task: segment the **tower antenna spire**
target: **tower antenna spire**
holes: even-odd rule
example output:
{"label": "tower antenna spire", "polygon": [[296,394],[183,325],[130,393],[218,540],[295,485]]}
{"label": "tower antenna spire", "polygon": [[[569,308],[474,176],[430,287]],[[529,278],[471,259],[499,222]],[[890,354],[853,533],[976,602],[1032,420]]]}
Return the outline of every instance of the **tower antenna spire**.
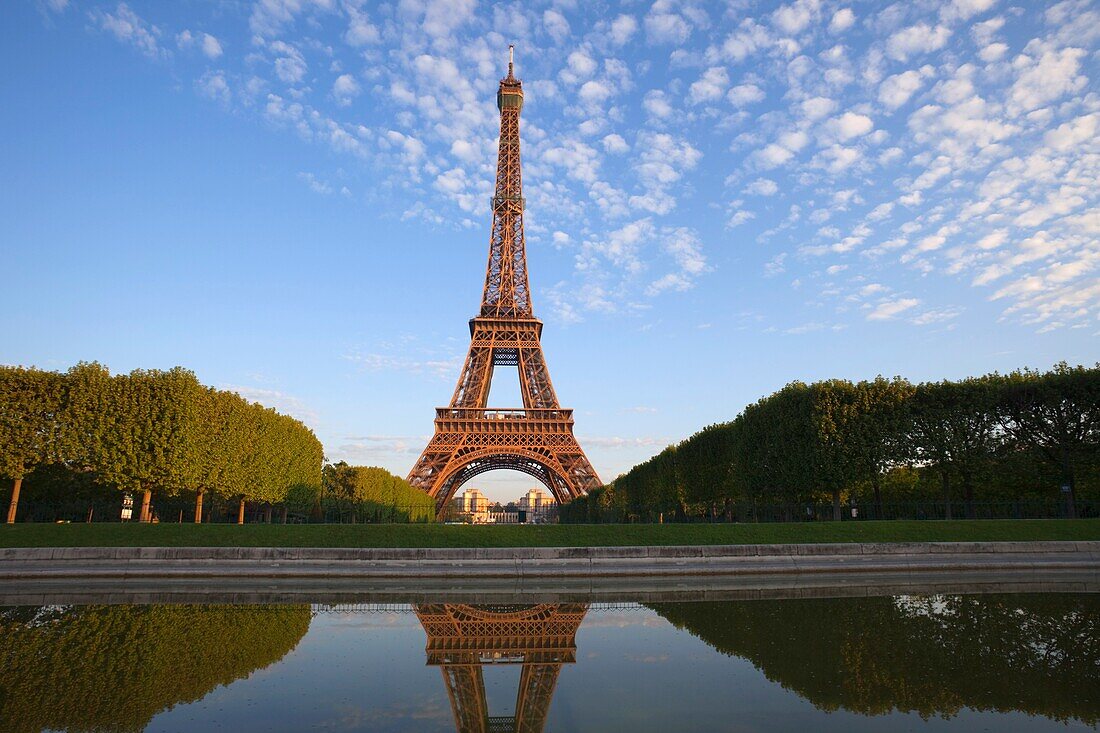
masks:
{"label": "tower antenna spire", "polygon": [[508,79],[514,79],[514,44],[509,44],[509,49]]}

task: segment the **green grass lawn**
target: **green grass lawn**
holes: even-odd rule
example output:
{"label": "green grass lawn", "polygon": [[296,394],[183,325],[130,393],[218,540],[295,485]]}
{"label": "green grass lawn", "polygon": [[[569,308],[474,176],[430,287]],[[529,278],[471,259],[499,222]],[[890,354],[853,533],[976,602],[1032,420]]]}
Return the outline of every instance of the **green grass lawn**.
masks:
{"label": "green grass lawn", "polygon": [[0,547],[145,546],[270,546],[293,547],[473,547],[695,545],[773,543],[1050,540],[1100,540],[1100,519],[1076,520],[989,520],[780,523],[769,524],[473,526],[421,524],[321,525],[137,524],[20,524],[0,526]]}

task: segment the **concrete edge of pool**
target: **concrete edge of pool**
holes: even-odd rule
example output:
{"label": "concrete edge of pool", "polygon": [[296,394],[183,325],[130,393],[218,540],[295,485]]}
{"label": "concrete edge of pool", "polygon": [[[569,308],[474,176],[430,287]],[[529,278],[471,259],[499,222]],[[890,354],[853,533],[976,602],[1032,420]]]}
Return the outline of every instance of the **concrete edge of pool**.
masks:
{"label": "concrete edge of pool", "polygon": [[1081,570],[1100,570],[1100,541],[1041,541],[1037,542],[874,543],[638,547],[520,548],[315,548],[133,547],[0,548],[0,580],[27,579],[156,579],[247,578],[388,579],[523,578],[680,577],[878,573],[916,573]]}

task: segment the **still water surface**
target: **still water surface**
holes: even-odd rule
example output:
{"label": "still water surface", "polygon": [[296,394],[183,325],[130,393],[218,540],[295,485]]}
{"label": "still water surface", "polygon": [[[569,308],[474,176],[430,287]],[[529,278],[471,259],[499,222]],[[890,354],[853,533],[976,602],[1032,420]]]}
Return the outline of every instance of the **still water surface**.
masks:
{"label": "still water surface", "polygon": [[1100,714],[1100,595],[1051,593],[1024,595],[957,595],[635,604],[570,603],[487,605],[449,603],[398,605],[148,605],[0,607],[0,730],[12,733],[47,731],[457,731],[858,731],[883,730],[1033,731],[1095,730]]}

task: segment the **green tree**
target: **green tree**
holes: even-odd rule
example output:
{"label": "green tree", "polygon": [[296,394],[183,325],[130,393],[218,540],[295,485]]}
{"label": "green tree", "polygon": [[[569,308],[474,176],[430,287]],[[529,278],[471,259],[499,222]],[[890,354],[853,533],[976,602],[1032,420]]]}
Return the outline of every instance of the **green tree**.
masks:
{"label": "green tree", "polygon": [[729,423],[709,426],[685,440],[677,448],[676,465],[686,502],[707,507],[712,518],[716,515],[718,503],[722,503],[728,516],[730,504],[734,497],[734,487],[731,478],[731,470],[733,462],[733,430]]}
{"label": "green tree", "polygon": [[883,518],[883,508],[881,486],[882,477],[891,469],[903,463],[908,454],[908,406],[914,392],[913,386],[907,381],[899,377],[889,380],[880,376],[873,380],[856,383],[853,397],[855,401],[854,412],[849,429],[852,433],[850,443],[856,470],[870,481],[872,487],[877,516]]}
{"label": "green tree", "polygon": [[63,448],[59,440],[59,427],[66,399],[66,385],[61,375],[31,368],[2,366],[0,370],[0,475],[12,480],[12,491],[6,518],[8,524],[15,522],[23,479],[38,465],[60,459]]}
{"label": "green tree", "polygon": [[974,517],[974,495],[976,479],[992,460],[1000,445],[994,401],[995,396],[987,379],[968,379],[956,382],[921,383],[916,389],[909,405],[912,457],[935,468],[939,474],[948,518],[951,518],[951,476],[957,476],[962,484],[967,516]]}
{"label": "green tree", "polygon": [[424,492],[413,487],[404,480],[379,467],[350,466],[344,462],[326,465],[322,472],[323,495],[334,504],[341,516],[350,519],[366,518],[375,521],[432,521],[435,517],[435,500]]}
{"label": "green tree", "polygon": [[1016,443],[1035,450],[1060,471],[1069,517],[1076,517],[1076,482],[1079,462],[1086,456],[1094,456],[1100,447],[1100,364],[1092,368],[1080,366],[1071,367],[1062,361],[1046,374],[1024,369],[1004,376],[992,375],[987,379],[997,390],[995,410],[1002,428]]}
{"label": "green tree", "polygon": [[154,488],[172,496],[198,483],[198,462],[199,400],[203,389],[192,372],[177,367],[167,371],[139,370],[104,381],[91,374],[88,384],[93,393],[81,395],[82,411],[86,418],[97,404],[104,417],[92,417],[95,446],[92,452],[92,466],[102,479],[123,491],[142,493],[140,521],[151,521],[150,500]]}

